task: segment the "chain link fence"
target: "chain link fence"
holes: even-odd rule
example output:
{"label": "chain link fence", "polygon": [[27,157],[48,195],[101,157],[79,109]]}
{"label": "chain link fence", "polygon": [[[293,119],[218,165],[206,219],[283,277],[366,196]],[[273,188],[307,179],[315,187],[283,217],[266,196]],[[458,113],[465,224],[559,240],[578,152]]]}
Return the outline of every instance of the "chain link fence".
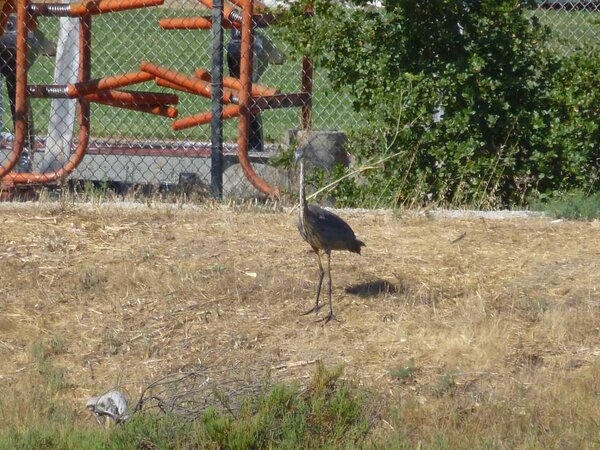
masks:
{"label": "chain link fence", "polygon": [[[188,117],[212,111],[210,98],[192,93],[181,86],[159,86],[154,79],[122,89],[178,95],[177,104],[158,105],[158,100],[133,109],[128,104],[106,99],[91,103],[90,142],[82,161],[69,176],[72,180],[104,181],[121,185],[190,186],[206,191],[210,183],[211,161],[210,122],[177,129],[173,125]],[[211,71],[211,29],[171,29],[163,24],[166,19],[210,16],[210,11],[196,0],[167,0],[163,5],[94,15],[92,23],[92,79],[140,71],[142,61],[192,77],[202,77]],[[24,152],[14,170],[40,172],[54,170],[68,159],[77,144],[76,100],[64,98],[29,98],[29,127]],[[78,43],[77,38],[78,19],[66,17],[39,17],[35,31],[29,33],[28,84],[63,84],[77,82]],[[600,1],[540,1],[535,13],[552,31],[552,39],[567,53],[580,48],[592,48],[600,43]],[[249,159],[260,177],[270,178],[275,185],[285,181],[272,176],[267,161],[285,147],[301,124],[301,107],[265,109],[250,119]],[[302,62],[290,56],[288,50],[267,27],[257,31],[254,49],[255,69],[252,82],[286,93],[297,93],[302,91]],[[362,119],[353,111],[351,95],[332,90],[324,73],[314,70],[311,123],[313,129],[347,132],[359,125]],[[2,131],[0,143],[0,163],[10,151],[14,137],[13,116],[16,56],[15,22],[12,18],[7,24],[0,47],[0,61],[3,79],[2,98]],[[236,156],[238,117],[232,113],[232,118],[225,120],[223,130],[223,196],[255,195],[257,191],[250,186]],[[240,78],[239,31],[224,29],[224,75]],[[235,97],[231,105],[224,105],[224,111],[235,111]],[[178,118],[173,118],[173,108],[177,108]]]}
{"label": "chain link fence", "polygon": [[600,0],[539,0],[539,6],[535,13],[540,19],[541,23],[548,26],[551,30],[553,43],[558,46],[563,53],[568,54],[578,50],[589,51],[600,46]]}

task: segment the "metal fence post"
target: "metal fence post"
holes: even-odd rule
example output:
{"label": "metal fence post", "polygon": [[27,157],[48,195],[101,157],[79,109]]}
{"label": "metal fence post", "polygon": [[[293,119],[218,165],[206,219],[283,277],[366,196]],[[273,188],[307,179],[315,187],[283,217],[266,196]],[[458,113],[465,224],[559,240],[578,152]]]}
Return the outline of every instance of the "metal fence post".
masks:
{"label": "metal fence post", "polygon": [[[47,131],[47,136],[44,155],[39,167],[39,172],[48,172],[57,170],[69,159],[74,132],[74,126],[76,119],[76,107],[77,101],[73,99],[52,99]],[[59,29],[54,76],[54,84],[76,83],[78,75],[79,47],[78,48],[79,21],[75,18],[61,17]]]}
{"label": "metal fence post", "polygon": [[222,25],[223,17],[223,0],[213,0],[212,15],[212,57],[211,80],[211,98],[212,102],[211,109],[211,186],[210,188],[211,194],[214,198],[221,199],[223,190],[223,124],[222,113],[223,107],[222,103],[223,89],[223,29]]}

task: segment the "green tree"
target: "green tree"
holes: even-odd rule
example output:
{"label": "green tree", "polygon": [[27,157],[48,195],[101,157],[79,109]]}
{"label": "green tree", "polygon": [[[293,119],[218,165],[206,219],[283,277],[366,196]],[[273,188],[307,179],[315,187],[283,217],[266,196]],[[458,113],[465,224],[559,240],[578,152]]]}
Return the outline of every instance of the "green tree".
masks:
{"label": "green tree", "polygon": [[[492,206],[522,203],[532,194],[560,189],[563,185],[565,151],[554,130],[557,118],[556,82],[561,66],[559,58],[546,46],[548,30],[542,27],[532,11],[535,2],[512,0],[383,0],[381,9],[369,6],[362,0],[343,5],[332,0],[310,1],[315,16],[306,15],[307,2],[292,3],[285,14],[281,33],[298,52],[310,54],[321,69],[325,69],[336,89],[352,91],[355,109],[366,113],[367,127],[357,132],[351,149],[361,162],[399,152],[399,157],[388,159],[381,170],[366,172],[367,183],[357,184],[351,181],[342,184],[337,192],[360,202],[375,193],[383,204],[427,201]],[[443,118],[437,121],[436,112],[443,111]]]}

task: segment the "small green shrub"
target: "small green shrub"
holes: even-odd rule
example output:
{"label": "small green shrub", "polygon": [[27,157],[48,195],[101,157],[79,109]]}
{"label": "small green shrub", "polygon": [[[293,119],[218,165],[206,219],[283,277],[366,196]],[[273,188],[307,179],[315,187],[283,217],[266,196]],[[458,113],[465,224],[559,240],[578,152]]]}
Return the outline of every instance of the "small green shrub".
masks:
{"label": "small green shrub", "polygon": [[553,198],[543,203],[536,203],[533,208],[544,212],[550,217],[574,220],[592,220],[600,218],[600,192],[591,195],[587,195],[580,191],[575,191],[564,195]]}
{"label": "small green shrub", "polygon": [[455,373],[447,372],[440,375],[435,383],[432,388],[432,394],[437,397],[440,397],[453,394],[456,388]]}
{"label": "small green shrub", "polygon": [[329,371],[319,366],[311,385],[304,393],[293,387],[278,385],[270,388],[263,394],[256,398],[248,398],[236,417],[212,409],[204,415],[203,422],[207,436],[212,444],[220,448],[326,448],[341,445],[353,445],[363,440],[369,431],[373,418],[369,410],[369,402],[350,385],[340,380],[341,370]]}
{"label": "small green shrub", "polygon": [[414,378],[416,371],[415,363],[414,359],[411,359],[407,362],[397,367],[390,369],[389,373],[391,377],[401,382],[406,382],[410,381]]}
{"label": "small green shrub", "polygon": [[83,448],[115,449],[150,448],[172,449],[197,448],[226,448],[230,449],[267,448],[356,448],[365,442],[375,419],[372,401],[352,384],[341,379],[341,368],[330,371],[319,365],[311,384],[303,391],[292,385],[265,385],[261,393],[246,398],[239,409],[232,411],[222,411],[213,407],[207,410],[200,419],[191,421],[184,417],[171,414],[159,415],[153,412],[136,414],[127,422],[108,430],[85,427],[76,430],[70,417],[63,424],[58,420],[33,424],[24,430],[6,429],[0,431],[0,448],[58,448],[67,450]]}

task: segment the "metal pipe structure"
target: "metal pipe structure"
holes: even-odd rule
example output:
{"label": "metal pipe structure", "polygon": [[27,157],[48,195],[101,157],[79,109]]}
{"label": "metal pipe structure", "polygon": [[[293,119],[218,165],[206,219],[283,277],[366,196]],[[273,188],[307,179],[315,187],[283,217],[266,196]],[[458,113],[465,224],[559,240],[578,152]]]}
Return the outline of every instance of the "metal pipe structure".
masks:
{"label": "metal pipe structure", "polygon": [[[313,81],[313,70],[314,66],[311,58],[305,55],[302,57],[301,76],[301,89],[302,93],[307,94],[308,100],[306,104],[302,105],[301,112],[301,130],[308,130],[312,125],[312,103]],[[308,17],[312,17],[314,13],[312,2],[308,2],[305,12]]]}
{"label": "metal pipe structure", "polygon": [[[248,180],[260,191],[276,198],[280,191],[257,176],[248,159],[249,123],[251,115],[267,109],[301,106],[302,129],[311,127],[311,107],[313,64],[306,56],[302,61],[302,93],[282,94],[278,89],[252,84],[253,32],[255,26],[268,26],[275,18],[268,14],[253,14],[254,0],[234,0],[235,4],[243,7],[241,13],[220,0],[198,0],[213,11],[211,18],[164,19],[161,23],[162,28],[206,28],[209,24],[213,32],[213,62],[212,75],[200,68],[193,77],[145,61],[140,64],[141,71],[91,80],[91,28],[93,15],[163,4],[164,0],[91,0],[69,4],[29,4],[29,0],[17,0],[17,74],[15,125],[15,139],[6,163],[0,167],[0,177],[4,184],[42,183],[54,181],[70,174],[81,161],[87,150],[90,134],[90,102],[176,118],[177,110],[169,106],[178,102],[176,95],[115,90],[122,87],[155,79],[156,84],[185,92],[212,98],[212,110],[174,121],[173,128],[177,130],[211,122],[211,144],[212,170],[211,191],[216,198],[222,195],[222,121],[239,115],[237,144],[237,153],[240,164]],[[28,116],[27,111],[28,96],[36,98],[77,98],[79,134],[76,148],[66,163],[57,171],[42,173],[16,173],[10,172],[17,163],[24,147]],[[35,16],[79,17],[79,66],[77,83],[62,85],[27,85],[27,41],[28,25]],[[240,79],[223,76],[223,27],[229,25],[241,28],[241,46]],[[257,2],[257,12],[263,12],[264,5]]]}
{"label": "metal pipe structure", "polygon": [[301,107],[301,129],[306,130],[310,129],[312,125],[312,101],[313,79],[313,61],[307,56],[302,56],[301,91],[305,95],[306,101]]}
{"label": "metal pipe structure", "polygon": [[248,151],[249,129],[252,82],[253,33],[252,26],[252,22],[253,0],[243,0],[240,75],[241,88],[239,98],[240,115],[238,125],[237,152],[239,161],[243,171],[250,183],[260,191],[272,197],[279,197],[279,189],[270,185],[256,174],[248,159]]}
{"label": "metal pipe structure", "polygon": [[[161,86],[168,87],[189,93],[207,96],[212,93],[212,110],[175,120],[172,125],[173,129],[180,130],[211,122],[211,136],[213,163],[211,190],[214,196],[219,190],[218,158],[217,143],[222,137],[222,121],[229,118],[239,116],[238,123],[237,151],[240,164],[247,178],[258,190],[271,196],[279,196],[279,191],[257,176],[248,159],[249,131],[250,116],[264,110],[285,107],[302,107],[301,116],[302,130],[311,127],[312,86],[313,64],[306,56],[302,61],[302,92],[293,94],[281,94],[278,89],[252,84],[253,31],[255,27],[267,26],[277,19],[272,14],[261,14],[266,10],[266,6],[258,0],[230,0],[236,5],[242,8],[241,14],[222,0],[197,0],[212,11],[211,17],[198,17],[162,19],[159,23],[163,29],[213,29],[213,57],[212,74],[203,69],[197,69],[193,78],[162,67],[143,62],[140,68],[156,76],[156,83]],[[231,27],[241,28],[241,47],[240,78],[228,77],[222,75],[222,27]],[[218,81],[209,88],[207,84],[212,80]],[[223,108],[222,104],[236,103],[240,106],[230,105]],[[228,92],[223,86],[233,90]]]}
{"label": "metal pipe structure", "polygon": [[[68,175],[78,166],[86,152],[89,141],[90,107],[90,103],[83,97],[78,97],[78,115],[79,137],[76,149],[64,166],[57,170],[52,172],[40,173],[16,173],[12,172],[5,176],[3,180],[9,184],[44,183],[55,181]],[[91,29],[92,15],[87,15],[79,18],[79,47],[80,47],[78,76],[79,82],[85,82],[90,80],[91,70]],[[22,86],[23,93],[22,94],[25,98],[25,82]],[[29,0],[19,0],[19,2],[26,2]],[[25,33],[22,38],[26,37]]]}
{"label": "metal pipe structure", "polygon": [[[178,103],[175,95],[116,91],[112,89],[154,79],[147,72],[138,72],[91,80],[91,65],[92,15],[158,5],[165,0],[96,0],[70,4],[30,4],[28,0],[17,0],[17,48],[15,112],[15,137],[12,149],[5,164],[0,167],[0,178],[5,186],[18,184],[51,182],[68,175],[78,166],[87,150],[90,134],[90,101],[117,107],[166,116],[172,118],[176,117],[178,111],[162,102]],[[27,106],[28,96],[42,98],[76,98],[78,102],[78,113],[79,137],[76,148],[66,163],[58,170],[42,173],[15,173],[11,171],[18,161],[24,147],[28,116]],[[27,47],[28,24],[33,23],[34,16],[59,16],[79,18],[79,41],[78,82],[74,84],[60,85],[27,85]]]}

